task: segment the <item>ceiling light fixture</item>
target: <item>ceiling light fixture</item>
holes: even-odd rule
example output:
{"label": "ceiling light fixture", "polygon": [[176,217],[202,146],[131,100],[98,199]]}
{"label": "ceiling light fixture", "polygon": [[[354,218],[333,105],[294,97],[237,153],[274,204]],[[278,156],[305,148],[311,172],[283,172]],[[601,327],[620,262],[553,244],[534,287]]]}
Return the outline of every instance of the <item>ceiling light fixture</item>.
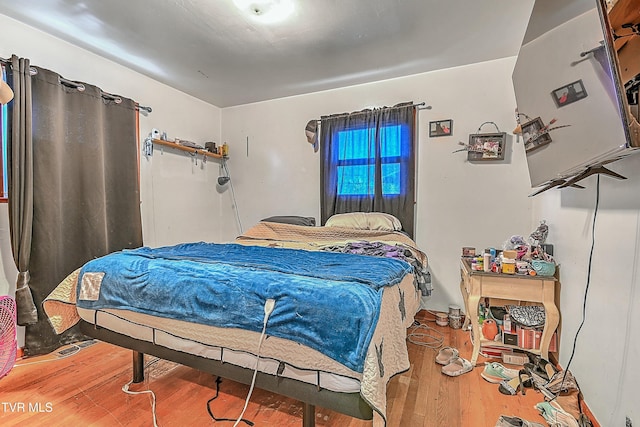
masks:
{"label": "ceiling light fixture", "polygon": [[280,22],[290,16],[294,10],[294,5],[293,0],[232,0],[238,9],[247,14],[253,19],[259,22],[268,24]]}

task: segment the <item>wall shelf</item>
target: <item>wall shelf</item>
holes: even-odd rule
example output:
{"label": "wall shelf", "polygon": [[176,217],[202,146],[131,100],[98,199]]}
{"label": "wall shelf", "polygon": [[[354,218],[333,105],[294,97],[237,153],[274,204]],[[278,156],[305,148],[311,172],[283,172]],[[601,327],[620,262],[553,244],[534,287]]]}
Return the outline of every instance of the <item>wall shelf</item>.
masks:
{"label": "wall shelf", "polygon": [[192,153],[199,155],[205,155],[203,156],[219,159],[224,159],[228,157],[222,155],[213,153],[203,149],[198,149],[178,144],[179,143],[157,139],[152,139],[152,143],[156,144],[187,152]]}

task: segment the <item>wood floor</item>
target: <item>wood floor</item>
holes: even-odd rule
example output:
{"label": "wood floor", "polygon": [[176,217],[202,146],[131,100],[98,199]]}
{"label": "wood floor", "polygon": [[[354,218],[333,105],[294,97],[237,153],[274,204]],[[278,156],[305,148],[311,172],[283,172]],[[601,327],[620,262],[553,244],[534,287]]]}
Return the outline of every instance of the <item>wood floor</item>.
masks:
{"label": "wood floor", "polygon": [[[20,360],[8,375],[0,380],[0,426],[153,426],[150,394],[126,395],[121,389],[131,378],[131,352],[106,343],[97,342],[66,358],[61,358],[58,351],[50,355]],[[467,374],[454,378],[443,375],[434,360],[437,350],[408,343],[412,369],[391,379],[388,388],[388,427],[446,426],[493,427],[501,414],[518,416],[547,425],[533,405],[543,400],[541,394],[530,389],[525,396],[507,396],[499,393],[497,385],[486,382],[480,375],[482,365]],[[233,422],[212,422],[205,405],[215,394],[215,377],[170,362],[148,358],[145,383],[131,386],[131,390],[153,390],[157,398],[157,418],[159,427],[219,425],[232,427]],[[256,426],[301,426],[302,406],[298,401],[255,389],[244,417],[254,422]],[[222,379],[219,397],[210,404],[215,417],[236,418],[242,410],[249,386]],[[468,333],[421,320],[444,335],[444,344],[458,348],[463,357],[469,358],[472,349]],[[362,421],[316,407],[316,426],[371,427],[371,421]]]}

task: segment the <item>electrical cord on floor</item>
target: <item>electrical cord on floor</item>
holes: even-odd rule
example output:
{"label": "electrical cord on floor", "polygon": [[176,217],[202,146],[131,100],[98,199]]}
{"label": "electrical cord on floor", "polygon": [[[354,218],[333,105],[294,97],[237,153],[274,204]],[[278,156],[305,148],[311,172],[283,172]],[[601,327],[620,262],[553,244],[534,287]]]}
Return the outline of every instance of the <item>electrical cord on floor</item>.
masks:
{"label": "electrical cord on floor", "polygon": [[152,407],[153,423],[154,427],[158,427],[156,415],[156,398],[155,393],[151,390],[133,391],[129,390],[130,385],[133,383],[133,379],[126,384],[122,387],[122,391],[126,393],[131,395],[146,394],[151,394],[152,398]]}
{"label": "electrical cord on floor", "polygon": [[583,301],[582,316],[582,320],[578,328],[574,337],[572,351],[569,360],[565,369],[560,389],[562,389],[568,371],[575,354],[578,336],[586,320],[586,307],[589,288],[590,284],[593,255],[595,244],[595,232],[596,220],[598,211],[600,194],[600,174],[597,175],[596,190],[596,196],[592,226],[592,239],[588,262],[587,277]]}
{"label": "electrical cord on floor", "polygon": [[76,354],[82,350],[82,348],[76,344],[72,344],[69,348],[69,352],[61,355],[59,354],[54,358],[48,358],[31,362],[20,363],[16,363],[13,367],[18,367],[49,362],[56,361],[70,357]]}
{"label": "electrical cord on floor", "polygon": [[[444,334],[425,324],[415,321],[414,322],[407,335],[407,339],[410,343],[434,349],[440,348],[444,342]],[[422,332],[423,330],[427,332]]]}
{"label": "electrical cord on floor", "polygon": [[[211,418],[215,421],[225,421],[234,422],[237,420],[234,418],[219,418],[214,415],[210,407],[210,403],[217,398],[219,394],[220,384],[222,382],[222,378],[218,376],[215,381],[216,387],[216,391],[214,397],[208,400],[206,406],[207,406],[207,410]],[[254,423],[251,421],[243,418],[240,420],[250,426],[254,426]]]}
{"label": "electrical cord on floor", "polygon": [[[129,388],[133,382],[133,379],[127,383],[122,387],[122,392],[132,395],[147,394],[151,394],[152,398],[152,409],[153,423],[154,427],[158,427],[157,421],[156,410],[156,398],[155,393],[151,390],[133,391],[129,390]],[[145,369],[156,363],[161,359],[155,358],[148,363],[143,367]]]}

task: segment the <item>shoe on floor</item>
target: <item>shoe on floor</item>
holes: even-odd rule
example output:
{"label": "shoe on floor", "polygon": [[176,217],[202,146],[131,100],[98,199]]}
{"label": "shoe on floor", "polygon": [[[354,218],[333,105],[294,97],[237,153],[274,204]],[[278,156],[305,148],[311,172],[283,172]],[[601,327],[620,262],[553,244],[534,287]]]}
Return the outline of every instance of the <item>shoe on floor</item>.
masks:
{"label": "shoe on floor", "polygon": [[538,409],[549,425],[556,427],[579,427],[577,420],[570,414],[564,411],[556,402],[552,401],[549,402],[545,401],[535,405],[535,408]]}
{"label": "shoe on floor", "polygon": [[524,396],[526,393],[524,388],[531,388],[533,383],[530,376],[529,376],[524,369],[519,371],[517,377],[513,378],[509,380],[504,380],[500,382],[498,389],[500,393],[507,395],[516,395],[520,391]]}
{"label": "shoe on floor", "polygon": [[493,362],[489,363],[486,363],[483,371],[481,375],[485,380],[491,383],[498,384],[504,381],[508,381],[518,376],[519,370],[506,368],[501,364],[497,362]]}
{"label": "shoe on floor", "polygon": [[443,374],[450,376],[459,376],[472,370],[473,370],[473,365],[467,360],[463,358],[457,357],[447,365],[443,366],[441,370]]}
{"label": "shoe on floor", "polygon": [[443,347],[438,353],[435,359],[436,363],[443,365],[447,365],[457,358],[458,358],[459,354],[458,349],[451,347]]}
{"label": "shoe on floor", "polygon": [[512,417],[501,415],[496,423],[495,427],[545,427],[541,424],[525,420],[518,417]]}

